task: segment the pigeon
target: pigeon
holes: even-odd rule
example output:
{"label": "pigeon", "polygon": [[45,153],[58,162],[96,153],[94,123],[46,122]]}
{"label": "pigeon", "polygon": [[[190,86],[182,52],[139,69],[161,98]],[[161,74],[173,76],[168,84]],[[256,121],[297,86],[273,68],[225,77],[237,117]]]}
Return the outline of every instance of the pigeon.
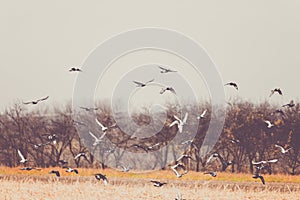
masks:
{"label": "pigeon", "polygon": [[77,169],[74,169],[70,167],[64,167],[62,168],[66,168],[66,172],[70,172],[69,173],[73,172],[77,174],[79,173]]}
{"label": "pigeon", "polygon": [[83,152],[81,152],[77,154],[74,158],[74,160],[75,160],[81,157],[82,156],[86,159],[87,159],[86,156],[87,155]]}
{"label": "pigeon", "polygon": [[216,177],[217,175],[217,171],[213,171],[215,172],[204,172],[204,174],[208,174],[213,177]]}
{"label": "pigeon", "polygon": [[149,83],[154,81],[154,79],[151,80],[144,83],[136,81],[132,81],[136,84],[136,87],[144,87]]}
{"label": "pigeon", "polygon": [[275,144],[275,148],[276,147],[280,148],[282,154],[284,154],[291,150],[292,148],[292,147],[287,149],[283,149],[285,148],[279,145]]}
{"label": "pigeon", "polygon": [[89,131],[89,133],[95,140],[93,144],[93,146],[97,146],[102,140],[106,134],[106,132],[104,132],[100,138],[97,138],[93,133]]}
{"label": "pigeon", "polygon": [[95,111],[99,109],[100,108],[94,107],[84,107],[80,106],[80,108],[86,111],[90,112],[91,111]]}
{"label": "pigeon", "polygon": [[69,69],[69,72],[81,72],[83,71],[79,68],[73,67]]}
{"label": "pigeon", "polygon": [[264,120],[264,121],[267,125],[267,128],[271,128],[275,125],[273,124],[269,121],[268,120]]}
{"label": "pigeon", "polygon": [[28,162],[28,161],[23,155],[19,149],[17,150],[19,157],[20,155],[21,160],[20,161],[20,163],[26,164],[24,163]]}
{"label": "pigeon", "polygon": [[174,115],[174,117],[176,120],[172,122],[169,126],[170,127],[171,127],[176,124],[177,124],[177,126],[179,130],[180,133],[182,133],[183,129],[183,127],[186,123],[188,117],[188,113],[186,113],[183,120],[179,119],[178,117]]}
{"label": "pigeon", "polygon": [[161,187],[166,184],[168,183],[156,181],[154,180],[149,181],[152,182],[155,187]]}
{"label": "pigeon", "polygon": [[229,82],[224,85],[224,86],[228,85],[234,87],[237,91],[238,89],[238,87],[236,83],[234,82]]}
{"label": "pigeon", "polygon": [[[185,174],[189,171],[186,170],[186,168],[183,163],[177,163],[177,164],[170,167],[172,171],[174,171],[175,174],[177,178],[183,177],[181,176]],[[177,171],[177,168],[180,168],[185,171],[183,172],[185,173],[181,174]]]}
{"label": "pigeon", "polygon": [[295,104],[293,100],[292,100],[287,104],[286,104],[281,107],[287,107],[291,108],[295,106]]}
{"label": "pigeon", "polygon": [[94,175],[96,179],[100,181],[102,178],[104,185],[106,185],[108,184],[108,179],[105,177],[107,176],[100,173],[99,173]]}
{"label": "pigeon", "polygon": [[176,92],[174,88],[170,87],[164,87],[166,88],[162,88],[160,92],[160,94],[166,93],[165,92],[165,91],[169,91],[173,93],[174,94],[176,94]]}
{"label": "pigeon", "polygon": [[56,170],[52,170],[48,173],[51,174],[56,174],[57,177],[60,177],[60,172]]}
{"label": "pigeon", "polygon": [[280,95],[282,96],[283,94],[280,88],[276,88],[272,90],[271,89],[271,94],[268,96],[270,97],[276,92]]}
{"label": "pigeon", "polygon": [[48,96],[40,99],[27,102],[23,102],[23,104],[31,104],[35,105],[42,101],[44,101],[48,99],[50,97]]}
{"label": "pigeon", "polygon": [[200,116],[197,117],[197,119],[203,119],[205,116],[207,112],[207,109],[205,109]]}
{"label": "pigeon", "polygon": [[265,181],[263,176],[262,176],[257,173],[255,174],[254,174],[252,178],[257,179],[258,177],[265,186]]}
{"label": "pigeon", "polygon": [[158,66],[161,70],[160,73],[165,73],[174,72],[178,72],[164,67]]}

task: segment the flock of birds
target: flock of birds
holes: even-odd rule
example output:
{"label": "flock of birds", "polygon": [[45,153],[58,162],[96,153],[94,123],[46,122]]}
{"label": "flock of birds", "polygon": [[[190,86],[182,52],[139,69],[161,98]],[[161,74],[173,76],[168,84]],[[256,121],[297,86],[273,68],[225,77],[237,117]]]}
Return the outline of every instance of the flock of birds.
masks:
{"label": "flock of birds", "polygon": [[[187,168],[182,160],[185,159],[190,159],[194,160],[190,155],[183,154],[176,160],[174,165],[169,165],[171,170],[173,171],[177,178],[179,178],[188,173]],[[272,159],[272,160],[253,162],[252,163],[256,168],[255,174],[253,176],[254,179],[260,179],[263,184],[265,184],[264,177],[259,173],[263,170],[268,168],[270,163],[276,163],[279,159]],[[96,118],[96,122],[102,130],[103,134],[99,137],[89,131],[89,134],[94,140],[93,146],[97,146],[102,141],[106,134],[108,129],[116,126],[116,123],[112,126],[108,127],[105,126],[100,122]],[[207,159],[206,164],[210,164],[213,160],[217,159],[222,167],[222,171],[225,171],[227,167],[233,164],[233,161],[225,161],[218,153],[214,153]],[[169,124],[169,127],[177,126],[179,132],[182,133],[184,125],[187,125],[188,113],[185,114],[182,120],[174,114],[174,121]],[[55,144],[57,143],[57,139],[55,134],[47,135],[47,143],[34,144],[35,149],[52,143]],[[66,172],[72,173],[79,174],[78,170],[66,165],[69,163],[65,160],[60,160],[59,162],[62,166],[63,169],[66,169]],[[103,180],[103,182],[106,186],[108,184],[108,180],[106,176],[100,173],[94,174],[94,175],[97,180]],[[26,105],[30,104],[35,105],[50,98],[47,96],[40,99],[26,102],[22,102]],[[136,87],[145,87],[149,84],[155,80],[153,79],[145,82],[133,81]],[[176,73],[177,71],[164,67],[158,66],[160,73],[164,74],[169,73]],[[145,147],[136,143],[133,147],[138,148],[142,148],[147,152],[160,144],[158,143],[150,147]],[[169,91],[176,95],[176,90],[172,87],[168,86],[161,89],[160,94],[163,94],[167,91]],[[276,148],[280,149],[281,153],[284,154],[288,153],[292,148],[285,149],[284,147],[278,144],[274,144]],[[20,163],[25,165],[28,161],[19,149],[17,151],[20,158],[21,158]],[[167,183],[155,180],[151,180],[151,184],[152,182],[155,187],[161,187]],[[271,90],[270,97],[276,93],[279,95],[283,95],[283,94],[280,88],[276,88]],[[197,150],[197,146],[194,144],[193,140],[188,140],[181,143],[183,145],[190,145]],[[228,82],[223,86],[229,86],[239,90],[237,83],[233,82]],[[214,171],[209,171],[203,173],[207,174],[213,177],[217,177],[218,170]],[[204,119],[207,113],[207,108],[201,114],[197,116],[198,120]],[[289,102],[281,107],[288,107],[290,108],[295,106],[293,99]],[[263,120],[266,124],[267,128],[271,128],[275,126],[272,122],[268,120]],[[83,152],[79,152],[74,158],[74,160],[84,156],[86,160],[86,154]],[[54,174],[58,177],[62,176],[58,170],[51,170],[48,174]],[[81,68],[72,67],[68,72],[82,72]],[[20,170],[42,170],[38,168],[30,167],[25,166],[24,168],[20,168]],[[86,111],[95,111],[100,108],[95,108],[79,107]],[[239,145],[240,141],[237,139],[232,139],[231,143]],[[123,172],[127,172],[131,169],[129,167],[122,166]],[[284,114],[283,109],[279,109],[274,112]],[[181,194],[178,194],[177,200],[182,200]],[[75,122],[79,124],[82,122]]]}

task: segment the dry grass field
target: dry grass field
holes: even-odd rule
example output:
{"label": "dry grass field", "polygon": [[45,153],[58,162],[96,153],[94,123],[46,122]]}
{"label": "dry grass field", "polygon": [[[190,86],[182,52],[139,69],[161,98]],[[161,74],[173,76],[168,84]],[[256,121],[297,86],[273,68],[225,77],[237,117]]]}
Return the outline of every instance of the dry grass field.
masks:
{"label": "dry grass field", "polygon": [[[185,200],[212,199],[275,199],[300,200],[300,176],[270,175],[272,176],[265,175],[266,185],[263,185],[257,180],[252,179],[250,174],[238,174],[220,173],[216,178],[212,178],[201,173],[191,172],[179,179],[175,177],[171,171],[157,171],[146,173],[124,173],[114,170],[79,169],[80,175],[66,173],[59,169],[62,173],[62,177],[58,178],[53,175],[47,174],[51,169],[43,169],[39,171],[21,171],[16,168],[10,168],[0,167],[0,189],[1,199],[10,200],[21,200],[25,199],[38,200],[49,200],[60,199],[64,200],[99,199],[144,199],[174,200],[179,192]],[[102,182],[97,181],[92,175],[99,172],[108,176],[109,184],[105,186]],[[150,182],[151,179],[158,180],[168,183],[160,188],[154,187]]]}

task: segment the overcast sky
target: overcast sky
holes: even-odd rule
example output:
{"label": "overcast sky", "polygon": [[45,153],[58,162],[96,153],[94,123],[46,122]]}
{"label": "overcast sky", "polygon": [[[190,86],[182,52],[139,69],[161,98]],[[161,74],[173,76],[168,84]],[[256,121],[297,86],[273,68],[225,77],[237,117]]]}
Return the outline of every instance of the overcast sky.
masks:
{"label": "overcast sky", "polygon": [[[237,96],[257,102],[268,98],[271,88],[280,87],[283,91],[284,97],[273,96],[269,102],[286,103],[291,99],[299,100],[299,92],[297,88],[299,84],[300,48],[300,1],[251,0],[245,1],[240,0],[216,1],[180,1],[170,0],[160,1],[156,0],[146,1],[137,0],[133,1],[76,1],[72,0],[58,1],[16,1],[12,1],[1,1],[0,12],[0,21],[1,27],[0,36],[0,70],[0,86],[1,96],[0,100],[1,110],[18,100],[25,101],[45,96],[50,94],[49,105],[63,103],[71,99],[76,75],[67,71],[72,66],[81,66],[92,50],[112,36],[124,31],[144,27],[157,27],[175,30],[192,38],[204,47],[218,68],[224,82],[236,81],[241,89],[237,92],[230,88],[224,88],[228,98]],[[165,55],[153,53],[166,64],[168,60]],[[143,61],[142,55],[131,56],[131,60]],[[184,73],[194,75],[186,66]],[[170,59],[170,65],[177,65],[173,62],[179,59]],[[144,62],[151,62],[148,57]],[[111,76],[110,80],[114,80],[113,74]],[[203,81],[199,80],[199,84],[203,84]],[[132,65],[126,60],[127,65]],[[159,62],[155,58],[153,62]]]}

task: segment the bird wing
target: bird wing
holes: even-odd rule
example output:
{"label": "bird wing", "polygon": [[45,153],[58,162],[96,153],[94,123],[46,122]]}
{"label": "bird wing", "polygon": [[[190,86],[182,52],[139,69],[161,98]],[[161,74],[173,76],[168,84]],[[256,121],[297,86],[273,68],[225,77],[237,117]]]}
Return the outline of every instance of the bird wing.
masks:
{"label": "bird wing", "polygon": [[146,84],[136,81],[132,81],[139,86],[144,86]]}
{"label": "bird wing", "polygon": [[37,102],[46,100],[50,97],[48,96],[45,97],[37,100]]}
{"label": "bird wing", "polygon": [[176,120],[172,122],[172,123],[168,126],[171,127],[174,125],[180,123]]}
{"label": "bird wing", "polygon": [[271,94],[268,96],[271,97],[274,93],[276,91],[273,90],[271,90]]}
{"label": "bird wing", "polygon": [[260,175],[258,176],[263,184],[265,184],[265,181],[263,176]]}
{"label": "bird wing", "polygon": [[186,113],[183,120],[183,123],[186,123],[188,117],[188,113]]}
{"label": "bird wing", "polygon": [[79,158],[82,154],[80,153],[78,154],[73,158],[75,159]]}
{"label": "bird wing", "polygon": [[285,150],[282,146],[275,144],[275,147],[277,147],[281,149],[281,152],[285,152]]}
{"label": "bird wing", "polygon": [[252,160],[252,164],[255,165],[259,165],[263,163],[262,161],[257,162],[253,161]]}
{"label": "bird wing", "polygon": [[182,120],[175,115],[174,116],[174,117],[178,122],[182,122]]}
{"label": "bird wing", "polygon": [[274,163],[278,161],[278,159],[271,159],[273,160],[269,160],[266,162],[273,163]]}
{"label": "bird wing", "polygon": [[21,160],[25,160],[25,159],[20,150],[19,149],[17,150],[19,155],[20,156]]}
{"label": "bird wing", "polygon": [[180,124],[179,123],[178,128],[180,133],[182,133],[183,129],[183,126]]}
{"label": "bird wing", "polygon": [[271,126],[272,125],[270,121],[266,120],[264,122],[269,126]]}
{"label": "bird wing", "polygon": [[146,82],[144,83],[147,84],[154,81],[154,79],[152,79]]}
{"label": "bird wing", "polygon": [[89,133],[95,140],[99,140],[98,139],[94,134],[89,131]]}
{"label": "bird wing", "polygon": [[157,66],[162,70],[166,71],[169,70],[163,67],[159,66]]}
{"label": "bird wing", "polygon": [[32,101],[28,102],[24,102],[22,103],[27,105],[28,104],[32,104]]}
{"label": "bird wing", "polygon": [[174,94],[176,94],[176,93],[175,89],[171,87],[169,90]]}
{"label": "bird wing", "polygon": [[101,140],[105,137],[105,136],[107,132],[104,132],[100,138],[98,139]]}
{"label": "bird wing", "polygon": [[207,109],[206,109],[202,112],[201,117],[204,117],[207,111]]}
{"label": "bird wing", "polygon": [[163,94],[166,90],[166,88],[162,88],[160,92],[160,94]]}
{"label": "bird wing", "polygon": [[97,120],[97,117],[95,120],[97,124],[102,128],[100,129],[107,128]]}
{"label": "bird wing", "polygon": [[214,154],[213,154],[207,159],[206,163],[209,163],[214,156]]}

